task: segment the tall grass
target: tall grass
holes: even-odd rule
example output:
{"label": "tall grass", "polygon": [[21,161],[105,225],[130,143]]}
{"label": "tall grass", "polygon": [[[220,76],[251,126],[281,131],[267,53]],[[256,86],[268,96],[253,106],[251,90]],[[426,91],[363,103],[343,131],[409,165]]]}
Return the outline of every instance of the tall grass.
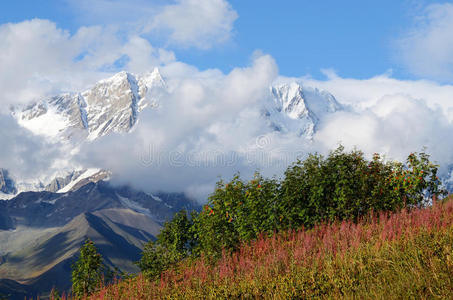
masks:
{"label": "tall grass", "polygon": [[321,225],[309,230],[303,229],[275,234],[270,237],[261,236],[255,241],[242,245],[238,251],[232,254],[224,254],[220,260],[213,262],[206,258],[184,261],[177,266],[162,273],[160,280],[150,282],[141,276],[103,288],[88,299],[151,299],[184,298],[188,299],[249,298],[283,299],[294,298],[440,298],[453,297],[453,200],[442,203],[436,203],[431,207],[390,214],[373,215],[356,223],[347,221]]}

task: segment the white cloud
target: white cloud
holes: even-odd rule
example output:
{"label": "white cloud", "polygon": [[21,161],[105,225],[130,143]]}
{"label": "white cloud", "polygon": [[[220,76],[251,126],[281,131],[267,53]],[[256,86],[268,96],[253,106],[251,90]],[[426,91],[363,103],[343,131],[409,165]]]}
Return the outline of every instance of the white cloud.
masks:
{"label": "white cloud", "polygon": [[432,158],[442,165],[442,172],[453,163],[453,143],[449,137],[453,132],[453,85],[442,85],[431,81],[421,80],[399,80],[383,75],[364,80],[344,78],[335,75],[324,81],[314,80],[310,78],[299,79],[304,85],[316,87],[330,91],[340,102],[346,105],[346,111],[334,114],[321,125],[315,139],[317,144],[315,148],[325,151],[336,147],[340,142],[349,148],[356,147],[363,150],[369,155],[375,152],[386,154],[388,158],[404,160],[410,152],[423,150],[427,146],[427,152],[432,154]]}
{"label": "white cloud", "polygon": [[0,152],[0,167],[9,170],[12,175],[22,179],[35,180],[43,175],[43,171],[49,173],[58,171],[58,162],[55,158],[60,157],[64,151],[59,144],[46,142],[39,137],[33,136],[31,132],[19,126],[16,121],[9,115],[0,114],[0,139],[1,143]]}
{"label": "white cloud", "polygon": [[169,33],[169,42],[173,44],[180,45],[185,47],[192,46],[202,49],[206,49],[211,48],[214,44],[223,43],[231,37],[234,22],[237,18],[237,14],[226,0],[178,0],[176,4],[166,6],[154,17],[152,21],[145,30],[162,30]]}
{"label": "white cloud", "polygon": [[415,99],[424,99],[429,107],[433,109],[440,107],[445,113],[449,121],[453,121],[453,85],[444,84],[440,84],[433,81],[423,80],[400,80],[393,78],[388,75],[380,75],[364,80],[349,78],[343,78],[336,75],[330,77],[326,80],[315,80],[309,77],[305,77],[300,79],[294,79],[302,82],[303,84],[327,90],[333,94],[340,102],[354,107],[359,110],[374,105],[382,98],[386,96],[397,95],[407,95]]}
{"label": "white cloud", "polygon": [[[349,149],[356,147],[370,156],[378,151],[390,159],[404,160],[410,152],[422,150],[426,146],[433,159],[442,165],[442,173],[453,161],[453,143],[449,137],[453,131],[453,85],[441,85],[428,81],[403,81],[384,75],[364,80],[342,78],[334,74],[324,81],[319,81],[308,78],[276,78],[277,67],[270,56],[257,57],[250,68],[238,68],[226,75],[217,70],[200,71],[193,67],[179,62],[170,63],[161,69],[168,83],[170,94],[162,99],[158,110],[146,110],[140,116],[140,122],[131,134],[105,137],[93,144],[86,145],[78,159],[83,163],[110,169],[116,174],[115,182],[132,183],[137,187],[152,192],[157,190],[170,191],[182,191],[199,199],[204,199],[220,176],[226,179],[239,170],[244,177],[250,177],[255,170],[259,169],[267,176],[280,175],[288,165],[309,152],[327,153],[341,143]],[[276,82],[287,82],[296,80],[304,85],[332,92],[345,106],[345,110],[333,114],[319,123],[312,144],[292,133],[286,134],[272,131],[260,113],[260,108],[269,96],[269,85]]]}
{"label": "white cloud", "polygon": [[[118,33],[114,28],[97,26],[87,27],[82,27],[73,35],[66,31],[56,27],[55,23],[47,20],[36,19],[15,24],[11,23],[0,25],[0,64],[2,68],[0,72],[0,99],[3,109],[8,109],[9,105],[13,105],[25,102],[48,95],[53,95],[63,91],[79,91],[86,87],[120,69],[136,72],[148,70],[163,63],[167,63],[175,59],[173,53],[162,49],[155,48],[147,41],[136,35],[132,35],[120,38]],[[118,67],[114,64],[120,59],[126,57],[124,65]]]}
{"label": "white cloud", "polygon": [[453,4],[448,3],[442,4],[433,4],[426,7],[423,14],[415,19],[415,26],[400,39],[397,42],[400,58],[410,72],[423,78],[431,78],[448,82],[452,82],[453,76]]}
{"label": "white cloud", "polygon": [[339,142],[349,148],[357,147],[370,155],[375,152],[386,154],[388,158],[404,161],[409,152],[420,151],[427,146],[427,152],[433,155],[433,158],[445,166],[453,162],[453,142],[449,142],[449,137],[453,131],[453,124],[449,123],[441,110],[434,110],[428,107],[424,101],[417,100],[405,95],[395,95],[381,98],[376,104],[359,113],[355,112],[342,112],[332,115],[321,127],[316,136],[316,141],[321,143],[327,149],[334,149]]}
{"label": "white cloud", "polygon": [[157,35],[166,45],[185,47],[193,47],[201,49],[208,49],[218,44],[222,44],[231,38],[234,23],[238,16],[236,12],[226,0],[181,0],[167,1],[121,0],[66,0],[76,10],[76,14],[86,23],[95,24],[109,24],[121,27],[126,31],[141,35],[147,35],[155,40]]}

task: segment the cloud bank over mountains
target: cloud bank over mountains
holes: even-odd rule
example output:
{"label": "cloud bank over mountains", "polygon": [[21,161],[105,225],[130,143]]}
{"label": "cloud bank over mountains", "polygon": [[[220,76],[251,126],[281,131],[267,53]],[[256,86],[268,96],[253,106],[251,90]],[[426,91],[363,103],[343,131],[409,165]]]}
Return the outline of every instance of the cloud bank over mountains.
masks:
{"label": "cloud bank over mountains", "polygon": [[[194,197],[203,197],[210,192],[219,175],[228,177],[238,171],[250,177],[257,168],[270,176],[279,174],[290,163],[304,153],[316,151],[325,153],[341,143],[349,148],[358,147],[370,155],[374,152],[381,152],[389,158],[403,159],[412,151],[420,151],[424,146],[443,167],[453,163],[453,144],[450,137],[453,130],[453,85],[427,80],[400,80],[386,74],[367,79],[344,78],[327,71],[325,80],[315,80],[308,75],[298,78],[289,78],[279,75],[277,62],[269,55],[254,53],[248,67],[235,68],[226,74],[217,69],[200,70],[177,59],[171,47],[207,49],[221,45],[232,38],[237,14],[228,2],[221,0],[209,1],[181,0],[150,5],[148,1],[134,0],[131,6],[122,1],[67,1],[93,25],[81,26],[74,34],[64,30],[51,21],[37,19],[0,26],[0,65],[0,116],[2,148],[0,152],[0,165],[18,176],[57,172],[59,168],[67,166],[67,149],[58,141],[49,141],[35,136],[17,125],[9,115],[9,108],[63,92],[81,91],[120,70],[143,73],[158,66],[168,86],[168,94],[161,98],[157,108],[144,110],[132,132],[128,134],[113,134],[82,145],[78,151],[76,164],[109,169],[115,174],[113,181],[121,183],[129,183],[146,190],[183,191]],[[330,91],[345,108],[323,119],[310,142],[293,133],[281,133],[270,129],[263,118],[261,108],[263,103],[271,97],[269,89],[272,84],[297,82],[304,86]],[[450,48],[453,40],[447,33],[453,31],[453,10],[449,4],[427,7],[423,17],[425,21],[399,40],[401,60],[411,72],[422,77],[443,81],[449,79],[453,68]],[[160,46],[151,42],[149,36],[156,36]],[[96,25],[95,19],[102,19],[106,25]],[[127,25],[118,27],[119,20]]]}

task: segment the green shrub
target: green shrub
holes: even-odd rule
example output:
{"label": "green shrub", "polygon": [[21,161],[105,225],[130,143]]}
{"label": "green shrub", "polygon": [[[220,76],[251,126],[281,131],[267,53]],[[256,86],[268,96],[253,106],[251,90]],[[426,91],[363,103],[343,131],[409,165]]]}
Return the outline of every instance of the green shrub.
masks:
{"label": "green shrub", "polygon": [[77,261],[72,266],[72,293],[76,298],[80,298],[90,294],[102,285],[103,281],[103,271],[102,258],[92,241],[88,239],[80,250],[80,255]]}
{"label": "green shrub", "polygon": [[303,227],[310,228],[322,222],[331,222],[337,220],[352,220],[356,221],[372,212],[397,211],[404,207],[420,207],[426,205],[432,197],[439,197],[445,194],[437,177],[437,166],[430,162],[427,153],[410,154],[405,164],[397,162],[386,162],[376,153],[369,162],[361,151],[345,152],[341,146],[326,157],[316,154],[309,155],[305,160],[299,160],[287,168],[282,180],[264,178],[258,173],[248,182],[242,180],[238,174],[229,182],[219,181],[214,192],[210,195],[208,202],[200,213],[193,213],[190,219],[185,211],[176,215],[172,221],[166,223],[156,242],[148,244],[139,265],[143,272],[151,277],[155,276],[176,262],[188,256],[196,257],[202,254],[212,258],[219,257],[223,251],[234,251],[242,242],[254,239],[262,233],[270,235],[277,231]]}
{"label": "green shrub", "polygon": [[194,247],[194,241],[196,240],[192,235],[193,225],[192,219],[189,218],[186,211],[182,210],[176,214],[170,222],[166,222],[157,239],[155,242],[150,242],[145,245],[140,261],[137,262],[137,264],[145,275],[150,278],[154,278],[161,274],[162,271],[168,268],[172,265],[188,256],[190,252]]}

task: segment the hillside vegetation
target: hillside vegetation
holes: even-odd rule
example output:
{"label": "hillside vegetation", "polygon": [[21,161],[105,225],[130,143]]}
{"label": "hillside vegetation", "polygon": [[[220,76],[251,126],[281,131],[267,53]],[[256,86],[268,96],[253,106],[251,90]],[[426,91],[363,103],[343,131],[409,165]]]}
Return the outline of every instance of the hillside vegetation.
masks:
{"label": "hillside vegetation", "polygon": [[269,237],[261,236],[257,240],[244,244],[233,254],[224,253],[215,264],[203,256],[194,260],[186,260],[163,272],[158,280],[150,280],[141,275],[133,279],[110,286],[91,296],[90,299],[152,299],[175,298],[201,299],[228,298],[271,298],[278,299],[319,297],[324,298],[446,298],[451,297],[453,289],[453,203],[450,199],[444,203],[437,203],[428,208],[421,208],[390,214],[373,215],[370,220],[362,220],[357,223],[347,221],[318,225],[309,230],[287,231]]}
{"label": "hillside vegetation", "polygon": [[442,297],[451,294],[452,279],[453,206],[451,201],[436,201],[444,194],[437,176],[437,166],[431,163],[425,153],[409,155],[406,163],[385,162],[376,154],[371,161],[366,160],[360,151],[345,152],[341,147],[326,156],[313,155],[290,166],[281,180],[264,178],[257,173],[253,180],[246,182],[237,176],[227,183],[220,181],[203,210],[189,215],[183,210],[164,226],[156,241],[148,243],[138,264],[142,271],[141,275],[100,290],[90,298],[124,299],[185,298],[266,298],[345,297],[400,297],[429,296]]}

